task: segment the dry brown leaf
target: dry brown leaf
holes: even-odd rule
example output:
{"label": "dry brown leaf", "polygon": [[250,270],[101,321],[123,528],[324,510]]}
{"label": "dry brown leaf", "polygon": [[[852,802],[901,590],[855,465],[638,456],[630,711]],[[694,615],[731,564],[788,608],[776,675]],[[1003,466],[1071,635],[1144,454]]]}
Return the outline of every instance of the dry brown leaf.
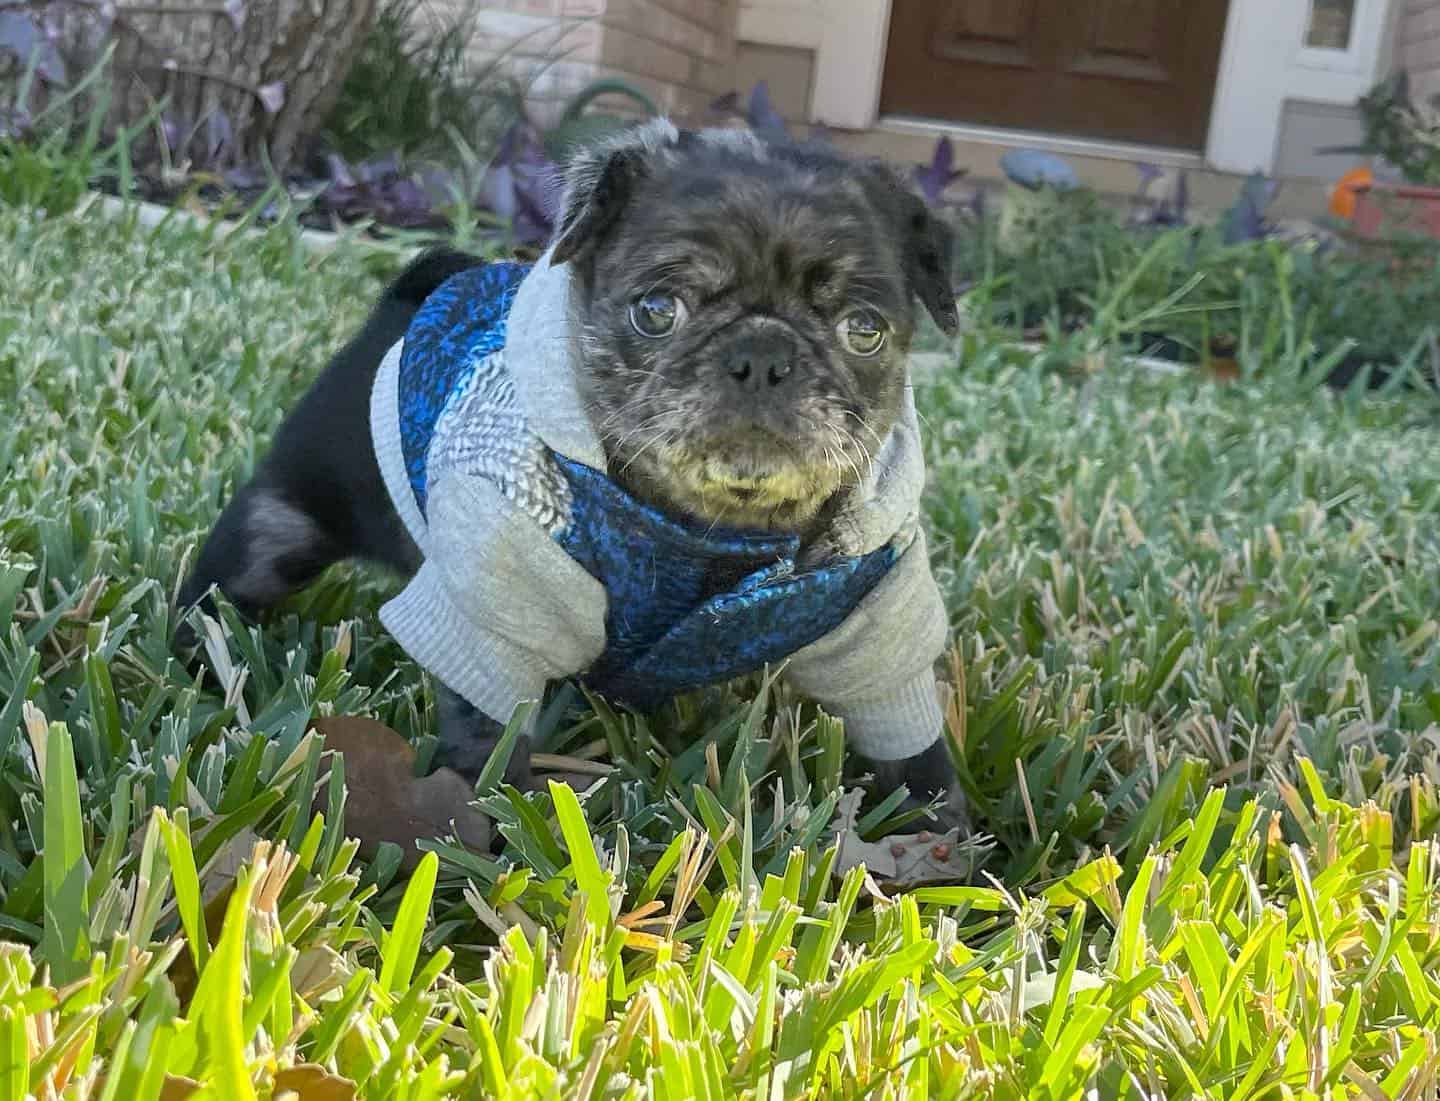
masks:
{"label": "dry brown leaf", "polygon": [[299,1101],[352,1101],[356,1096],[356,1084],[351,1080],[331,1074],[322,1066],[315,1064],[302,1064],[275,1072],[273,1095],[278,1098],[286,1094],[293,1095]]}
{"label": "dry brown leaf", "polygon": [[[473,789],[458,773],[442,767],[424,778],[414,776],[414,750],[400,734],[376,720],[353,716],[316,719],[312,725],[324,737],[326,749],[343,753],[348,798],[346,804],[346,833],[360,841],[362,854],[371,855],[384,841],[396,844],[403,850],[402,867],[412,871],[423,855],[415,842],[454,833],[466,846],[483,851],[489,848],[491,837],[490,821],[471,805]],[[323,811],[326,796],[322,790],[315,803]]]}
{"label": "dry brown leaf", "polygon": [[166,1075],[159,1094],[159,1101],[184,1101],[202,1089],[202,1083],[186,1077]]}
{"label": "dry brown leaf", "polygon": [[876,842],[865,842],[854,829],[864,792],[854,789],[843,796],[837,809],[838,833],[840,844],[834,869],[834,875],[842,876],[852,868],[863,865],[877,883],[898,888],[968,881],[972,873],[972,852],[961,842],[960,831],[957,827],[939,835],[925,830],[915,834],[889,836]]}
{"label": "dry brown leaf", "polygon": [[312,1004],[325,994],[344,985],[351,975],[350,968],[339,954],[326,945],[301,951],[292,969],[291,978],[292,987],[296,994]]}
{"label": "dry brown leaf", "polygon": [[233,883],[241,869],[249,863],[259,836],[253,830],[243,829],[222,846],[207,865],[202,874],[202,902],[207,906]]}
{"label": "dry brown leaf", "polygon": [[959,843],[959,829],[936,835],[926,832],[910,835],[894,835],[877,842],[865,842],[856,834],[848,832],[842,841],[835,868],[836,874],[843,874],[853,867],[863,864],[877,883],[903,887],[941,883],[953,883],[968,880],[971,869],[967,851]]}
{"label": "dry brown leaf", "polygon": [[[230,898],[233,893],[234,878],[223,884],[204,904],[202,913],[208,944],[212,946],[217,942],[222,930]],[[170,966],[167,973],[182,1005],[188,1005],[198,983],[198,978],[192,953],[188,950],[181,952]]]}

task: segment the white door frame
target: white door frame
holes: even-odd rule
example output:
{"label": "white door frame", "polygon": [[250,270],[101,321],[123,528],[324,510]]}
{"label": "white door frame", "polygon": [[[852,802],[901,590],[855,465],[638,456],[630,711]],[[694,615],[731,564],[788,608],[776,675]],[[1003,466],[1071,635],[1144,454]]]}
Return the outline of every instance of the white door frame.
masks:
{"label": "white door frame", "polygon": [[[1304,39],[1313,0],[1231,0],[1205,154],[1209,166],[1230,172],[1273,171],[1285,106],[1289,99],[1329,104],[1351,104],[1375,82],[1389,56],[1390,30],[1397,5],[1393,0],[1358,0],[1352,40],[1347,51],[1306,48]],[[744,41],[814,50],[815,65],[809,109],[810,121],[845,129],[869,129],[879,120],[879,105],[889,25],[890,0],[742,0],[738,37]]]}
{"label": "white door frame", "polygon": [[1313,0],[1232,0],[1206,153],[1208,162],[1220,170],[1235,172],[1270,171],[1274,167],[1286,101],[1295,100],[1326,104],[1353,104],[1377,81],[1388,58],[1395,4],[1390,0],[1357,0],[1351,41],[1347,50],[1309,48],[1304,44]]}

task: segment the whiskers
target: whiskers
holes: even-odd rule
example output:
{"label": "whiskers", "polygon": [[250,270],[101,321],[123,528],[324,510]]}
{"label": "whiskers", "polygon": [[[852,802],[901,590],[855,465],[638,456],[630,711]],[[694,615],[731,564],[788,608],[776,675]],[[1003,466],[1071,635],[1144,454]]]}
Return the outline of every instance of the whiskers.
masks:
{"label": "whiskers", "polygon": [[676,408],[664,408],[642,416],[652,403],[652,395],[640,392],[599,418],[596,428],[607,453],[611,458],[623,462],[619,473],[624,474],[649,451],[674,445],[682,433],[683,422]]}
{"label": "whiskers", "polygon": [[801,403],[790,410],[788,434],[755,425],[753,439],[746,439],[743,428],[726,428],[730,435],[708,436],[711,417],[696,394],[672,393],[652,384],[649,373],[626,372],[632,386],[615,405],[592,404],[591,416],[611,466],[612,474],[633,493],[655,505],[688,515],[711,532],[718,528],[797,532],[805,528],[836,493],[864,485],[871,475],[883,442],[878,432],[857,413],[822,401]]}

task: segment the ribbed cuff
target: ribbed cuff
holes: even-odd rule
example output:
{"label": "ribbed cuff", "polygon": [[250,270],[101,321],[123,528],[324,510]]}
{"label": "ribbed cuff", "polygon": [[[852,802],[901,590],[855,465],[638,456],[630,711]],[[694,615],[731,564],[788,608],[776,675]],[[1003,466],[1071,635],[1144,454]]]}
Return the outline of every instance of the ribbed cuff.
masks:
{"label": "ribbed cuff", "polygon": [[542,699],[548,678],[547,672],[534,662],[533,655],[497,636],[476,630],[472,622],[459,612],[445,594],[442,575],[434,563],[426,562],[403,591],[381,608],[380,617],[384,626],[413,660],[490,718],[501,724],[508,722],[517,705]]}
{"label": "ribbed cuff", "polygon": [[382,478],[392,502],[416,545],[423,550],[427,547],[427,524],[418,506],[408,478],[400,432],[398,394],[399,365],[403,350],[403,338],[390,347],[378,369],[372,390],[370,408],[371,442]]}
{"label": "ribbed cuff", "polygon": [[877,761],[906,760],[925,751],[940,738],[944,722],[933,673],[927,671],[891,694],[882,698],[828,708],[844,721],[847,740],[852,749],[866,758]]}

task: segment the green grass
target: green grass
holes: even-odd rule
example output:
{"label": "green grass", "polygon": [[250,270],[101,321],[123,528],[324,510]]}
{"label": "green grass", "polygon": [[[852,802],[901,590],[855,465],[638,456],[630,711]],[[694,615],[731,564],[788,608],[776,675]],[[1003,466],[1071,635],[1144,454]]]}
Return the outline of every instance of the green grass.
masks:
{"label": "green grass", "polygon": [[[211,1098],[316,1096],[342,1076],[365,1098],[568,1097],[1433,1097],[1440,1077],[1440,446],[1435,402],[1415,393],[1341,399],[1305,381],[1300,349],[1232,388],[1113,370],[1079,378],[979,338],[964,363],[920,383],[933,472],[928,522],[957,637],[955,734],[984,841],[975,884],[882,893],[856,869],[838,875],[832,824],[849,778],[836,725],[764,682],[687,699],[649,724],[596,707],[578,724],[542,716],[543,748],[560,753],[601,741],[618,770],[587,793],[487,791],[482,799],[508,845],[497,858],[440,841],[409,878],[392,849],[362,863],[344,832],[344,772],[306,727],[316,714],[372,714],[427,748],[434,701],[422,675],[380,631],[374,612],[393,580],[337,568],[259,631],[230,620],[212,659],[224,690],[169,658],[170,596],[197,541],[305,382],[360,319],[379,283],[358,254],[308,255],[286,229],[223,243],[177,224],[152,233],[90,216],[51,220],[0,206],[0,403],[0,802],[0,1101],[29,1095],[150,1100],[193,1081]],[[889,826],[883,806],[860,821],[868,834]]]}

